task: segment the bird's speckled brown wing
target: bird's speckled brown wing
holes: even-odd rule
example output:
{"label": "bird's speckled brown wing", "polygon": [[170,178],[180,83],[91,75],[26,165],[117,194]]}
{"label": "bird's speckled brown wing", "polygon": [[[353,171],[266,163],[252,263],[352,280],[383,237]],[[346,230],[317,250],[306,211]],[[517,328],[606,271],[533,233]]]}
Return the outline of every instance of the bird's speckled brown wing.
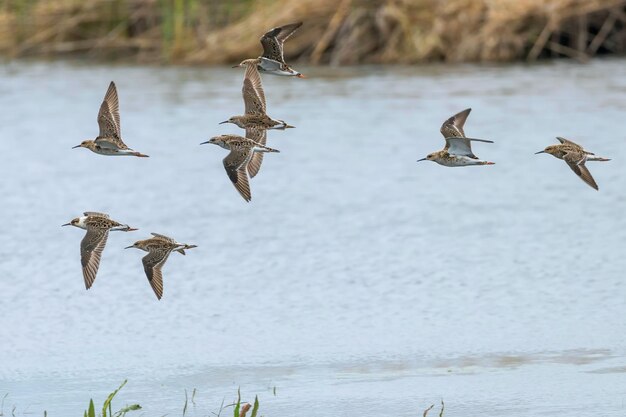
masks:
{"label": "bird's speckled brown wing", "polygon": [[103,250],[106,244],[109,232],[108,229],[104,229],[88,227],[87,232],[81,243],[81,261],[86,289],[89,289],[93,284],[95,280]]}
{"label": "bird's speckled brown wing", "polygon": [[247,66],[243,82],[242,93],[244,101],[246,114],[266,114],[266,100],[259,72],[256,64],[249,64]]}
{"label": "bird's speckled brown wing", "polygon": [[98,115],[99,135],[95,142],[102,147],[128,149],[121,138],[121,132],[119,108],[119,102],[115,83],[111,82],[101,105]]}
{"label": "bird's speckled brown wing", "polygon": [[[254,178],[258,173],[260,169],[263,159],[264,152],[254,152],[248,164],[248,171],[250,178]],[[246,131],[246,137],[254,141],[263,145],[266,145],[266,140],[267,134],[265,129],[261,129],[247,128]]]}
{"label": "bird's speckled brown wing", "polygon": [[245,150],[232,150],[223,161],[224,166],[229,178],[237,190],[246,201],[251,201],[251,195],[248,178],[247,167],[253,153],[251,149]]}
{"label": "bird's speckled brown wing", "polygon": [[568,145],[577,149],[583,150],[583,147],[573,142],[572,141],[562,137],[556,137],[559,141],[561,144]]}
{"label": "bird's speckled brown wing", "polygon": [[163,294],[163,286],[162,267],[167,260],[171,251],[164,248],[154,248],[147,255],[142,258],[142,261],[147,278],[154,292],[158,299],[161,299]]}
{"label": "bird's speckled brown wing", "polygon": [[[465,137],[464,129],[463,128],[466,121],[471,111],[471,108],[468,108],[454,115],[445,121],[441,126],[440,131],[444,138],[457,137]],[[447,143],[445,149],[447,150],[449,145]]]}
{"label": "bird's speckled brown wing", "polygon": [[86,216],[98,216],[103,217],[108,219],[110,216],[108,214],[99,212],[90,211],[82,213]]}
{"label": "bird's speckled brown wing", "polygon": [[160,238],[169,242],[174,243],[176,242],[175,239],[172,238],[161,234],[155,233],[151,233],[152,236]]}
{"label": "bird's speckled brown wing", "polygon": [[116,87],[113,81],[111,82],[102,103],[98,114],[99,134],[100,137],[115,137],[119,138],[121,136],[120,131],[119,102]]}
{"label": "bird's speckled brown wing", "polygon": [[571,151],[563,156],[563,159],[574,172],[586,183],[593,188],[597,190],[600,189],[585,165],[586,159],[586,155],[581,152],[575,152]]}
{"label": "bird's speckled brown wing", "polygon": [[271,29],[263,35],[260,40],[263,47],[263,57],[283,63],[284,63],[284,56],[283,51],[284,43],[302,24],[302,22],[298,22]]}

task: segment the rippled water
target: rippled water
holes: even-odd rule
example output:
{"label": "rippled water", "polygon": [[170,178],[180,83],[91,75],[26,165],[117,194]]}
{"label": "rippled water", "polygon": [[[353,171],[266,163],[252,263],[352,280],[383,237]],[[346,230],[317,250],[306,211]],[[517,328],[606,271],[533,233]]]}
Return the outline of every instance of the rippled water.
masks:
{"label": "rippled water", "polygon": [[[171,68],[16,62],[0,65],[0,138],[4,146],[1,157],[0,310],[0,396],[8,393],[3,410],[57,416],[80,415],[90,397],[101,399],[125,378],[130,379],[115,404],[142,402],[146,416],[181,415],[185,390],[197,389],[196,405],[187,415],[205,416],[233,398],[239,385],[247,400],[259,393],[263,415],[344,416],[351,415],[418,416],[423,408],[444,398],[447,416],[626,416],[625,256],[626,154],[626,66],[624,60],[579,64],[561,62],[535,66],[480,66],[335,69],[310,68],[307,80],[264,77],[269,113],[298,127],[269,134],[269,144],[282,152],[266,156],[261,174],[252,181],[253,203],[245,204],[225,176],[221,161],[227,151],[199,143],[216,134],[240,132],[219,122],[242,111],[240,70],[217,68]],[[78,255],[81,230],[59,226],[86,210],[103,211],[140,229],[137,233],[111,233],[94,288],[85,292]],[[494,166],[453,169],[415,160],[443,146],[438,127],[444,119],[468,106],[474,109],[466,125],[467,135],[493,139],[496,144],[475,144],[477,156],[497,162]],[[152,158],[108,158],[70,147],[97,134],[96,113],[110,80],[116,80],[120,96],[123,136],[128,144]],[[121,248],[156,231],[199,246],[184,257],[174,253],[164,268],[165,296],[158,303],[143,274],[140,252]],[[601,190],[595,192],[576,177],[561,160],[533,153],[554,142],[557,135],[569,137],[612,162],[588,164]]]}

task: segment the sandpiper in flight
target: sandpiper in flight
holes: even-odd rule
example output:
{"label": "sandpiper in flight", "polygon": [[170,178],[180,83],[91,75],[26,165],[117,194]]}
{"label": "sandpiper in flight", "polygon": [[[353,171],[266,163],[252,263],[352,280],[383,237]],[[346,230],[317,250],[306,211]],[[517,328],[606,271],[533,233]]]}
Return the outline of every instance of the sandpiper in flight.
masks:
{"label": "sandpiper in flight", "polygon": [[258,153],[273,152],[279,152],[278,150],[270,148],[249,138],[245,138],[237,135],[221,135],[212,138],[207,141],[200,144],[205,144],[209,143],[217,145],[231,152],[224,158],[223,163],[226,171],[230,179],[237,190],[245,200],[249,202],[251,198],[248,175],[254,176],[259,170],[262,158],[254,156]]}
{"label": "sandpiper in flight", "polygon": [[493,141],[483,139],[467,138],[463,129],[464,123],[472,109],[468,108],[456,114],[445,121],[441,127],[440,132],[445,137],[446,144],[443,150],[432,153],[417,161],[430,160],[444,166],[453,167],[477,165],[493,165],[495,162],[481,160],[471,151],[471,141],[476,141],[489,143],[493,143]]}
{"label": "sandpiper in flight", "polygon": [[284,43],[302,24],[302,22],[297,22],[272,29],[263,35],[260,40],[263,47],[263,55],[258,58],[244,61],[235,67],[244,66],[247,61],[252,61],[257,65],[260,71],[275,75],[294,76],[304,79],[304,75],[299,72],[294,70],[287,65],[284,60]]}
{"label": "sandpiper in flight", "polygon": [[234,116],[219,124],[232,123],[243,129],[249,128],[266,130],[267,129],[278,129],[282,130],[294,127],[281,120],[274,120],[266,114],[266,101],[261,79],[255,60],[247,60],[241,63],[246,66],[246,70],[243,83],[242,92],[245,108],[245,114],[240,116]]}
{"label": "sandpiper in flight", "polygon": [[71,222],[61,226],[74,226],[88,231],[81,242],[81,261],[86,289],[90,288],[95,280],[103,250],[107,242],[109,231],[125,231],[125,232],[138,230],[127,225],[119,223],[111,219],[107,214],[95,212],[85,212],[84,216],[73,219]]}
{"label": "sandpiper in flight", "polygon": [[125,156],[148,157],[148,156],[135,151],[129,148],[121,139],[121,131],[119,109],[119,102],[116,87],[113,81],[110,84],[100,108],[98,115],[99,135],[95,140],[86,140],[73,148],[85,147],[95,153],[112,156]]}
{"label": "sandpiper in flight", "polygon": [[151,233],[154,237],[136,242],[132,245],[125,248],[138,248],[149,253],[141,259],[142,261],[146,275],[151,286],[158,299],[161,299],[163,294],[163,287],[162,268],[172,251],[176,251],[185,256],[185,249],[190,249],[198,246],[180,243],[169,237],[155,233]]}
{"label": "sandpiper in flight", "polygon": [[593,188],[597,190],[599,189],[597,184],[585,165],[585,162],[590,161],[610,161],[610,159],[596,156],[594,154],[583,149],[583,147],[567,139],[561,137],[557,137],[560,143],[556,145],[551,145],[547,147],[542,151],[536,152],[536,154],[547,153],[559,159],[564,160],[571,169],[586,183]]}

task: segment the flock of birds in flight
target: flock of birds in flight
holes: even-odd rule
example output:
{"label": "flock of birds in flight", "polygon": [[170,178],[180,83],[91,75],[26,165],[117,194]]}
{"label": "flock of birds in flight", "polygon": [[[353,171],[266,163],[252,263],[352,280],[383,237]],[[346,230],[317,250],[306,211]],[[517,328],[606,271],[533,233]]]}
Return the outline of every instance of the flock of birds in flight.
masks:
{"label": "flock of birds in flight", "polygon": [[[280,151],[266,146],[268,129],[283,130],[294,127],[281,120],[273,119],[267,115],[266,99],[261,80],[260,72],[274,75],[304,77],[301,73],[293,69],[285,63],[283,51],[284,43],[303,23],[299,22],[274,28],[263,35],[260,40],[263,47],[263,55],[254,59],[248,59],[233,67],[245,67],[242,91],[245,108],[244,115],[233,116],[221,123],[231,123],[245,130],[245,137],[237,135],[218,135],[201,144],[214,144],[231,151],[222,161],[230,181],[246,202],[251,200],[249,180],[258,174],[265,154]],[[65,224],[87,230],[81,244],[81,261],[85,285],[88,290],[94,283],[102,254],[110,231],[133,231],[137,229],[111,219],[107,214],[89,211]],[[463,127],[472,109],[468,108],[447,119],[439,129],[446,143],[443,149],[429,154],[418,161],[429,160],[448,167],[456,167],[478,165],[492,165],[495,163],[479,159],[472,151],[471,142],[493,143],[493,141],[466,137]],[[93,140],[86,140],[73,148],[84,147],[99,155],[149,157],[128,147],[121,138],[119,104],[116,86],[111,81],[98,114],[99,135]],[[142,259],[145,273],[152,288],[159,300],[163,294],[162,268],[171,253],[175,251],[185,255],[185,250],[197,246],[178,242],[174,239],[157,233],[152,233],[152,238],[141,240],[126,248],[135,248],[148,252]],[[560,144],[552,145],[537,153],[546,153],[563,160],[587,184],[598,191],[598,186],[585,165],[586,161],[610,161],[585,150],[582,146],[562,137],[557,137]]]}

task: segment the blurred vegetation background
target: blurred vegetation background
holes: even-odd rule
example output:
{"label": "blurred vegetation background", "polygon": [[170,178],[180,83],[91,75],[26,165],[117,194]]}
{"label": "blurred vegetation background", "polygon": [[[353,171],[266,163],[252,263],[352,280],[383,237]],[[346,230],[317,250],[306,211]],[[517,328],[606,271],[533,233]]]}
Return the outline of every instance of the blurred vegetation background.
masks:
{"label": "blurred vegetation background", "polygon": [[37,56],[80,56],[105,59],[187,64],[223,64],[260,55],[259,37],[272,27],[301,20],[306,24],[288,42],[285,53],[288,60],[318,64],[349,65],[366,63],[471,62],[486,61],[497,62],[540,59],[563,56],[584,61],[598,54],[626,54],[626,0],[0,0],[0,54],[10,57]]}

